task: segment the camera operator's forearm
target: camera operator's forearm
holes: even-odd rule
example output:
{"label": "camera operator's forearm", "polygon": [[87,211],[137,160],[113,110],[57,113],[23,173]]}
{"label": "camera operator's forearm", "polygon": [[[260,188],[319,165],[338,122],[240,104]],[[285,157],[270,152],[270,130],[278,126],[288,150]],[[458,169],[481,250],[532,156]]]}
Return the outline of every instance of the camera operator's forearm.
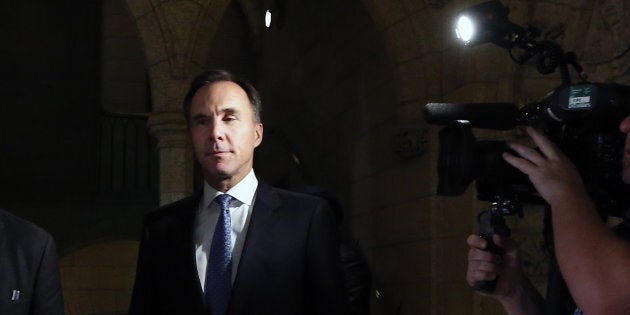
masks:
{"label": "camera operator's forearm", "polygon": [[541,315],[545,314],[545,301],[535,287],[531,283],[529,280],[525,280],[524,284],[515,288],[512,294],[501,299],[498,301],[501,303],[508,315]]}
{"label": "camera operator's forearm", "polygon": [[601,220],[591,200],[585,195],[577,195],[564,197],[564,202],[552,206],[552,214],[555,249],[561,272],[574,299],[580,308],[587,314],[628,314],[628,308],[623,309],[630,299],[630,293],[627,289],[627,284],[630,278],[630,245],[616,237]]}

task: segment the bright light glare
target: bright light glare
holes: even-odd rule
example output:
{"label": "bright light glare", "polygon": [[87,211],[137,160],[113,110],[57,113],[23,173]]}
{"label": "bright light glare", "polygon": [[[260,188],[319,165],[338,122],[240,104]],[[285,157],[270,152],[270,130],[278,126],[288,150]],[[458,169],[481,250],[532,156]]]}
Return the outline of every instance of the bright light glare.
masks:
{"label": "bright light glare", "polygon": [[271,20],[272,18],[270,10],[267,10],[265,14],[265,25],[268,29],[269,28],[271,24]]}
{"label": "bright light glare", "polygon": [[475,29],[474,25],[470,18],[464,15],[465,16],[462,16],[458,19],[455,31],[456,31],[457,38],[461,40],[466,43],[470,42],[470,41],[474,35]]}

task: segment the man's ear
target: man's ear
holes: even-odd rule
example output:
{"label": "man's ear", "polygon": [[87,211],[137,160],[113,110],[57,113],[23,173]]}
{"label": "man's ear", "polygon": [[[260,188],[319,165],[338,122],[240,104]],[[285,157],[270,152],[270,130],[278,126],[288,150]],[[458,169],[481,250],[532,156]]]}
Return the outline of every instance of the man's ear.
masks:
{"label": "man's ear", "polygon": [[254,142],[255,147],[257,147],[261,144],[263,137],[263,125],[262,123],[259,123],[255,124],[254,133],[255,131],[255,144]]}

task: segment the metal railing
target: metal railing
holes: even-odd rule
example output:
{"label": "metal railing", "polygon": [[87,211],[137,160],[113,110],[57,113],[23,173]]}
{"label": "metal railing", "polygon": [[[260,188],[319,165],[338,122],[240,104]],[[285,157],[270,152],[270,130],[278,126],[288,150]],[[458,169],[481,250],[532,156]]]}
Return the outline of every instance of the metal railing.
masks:
{"label": "metal railing", "polygon": [[105,112],[101,115],[100,141],[98,159],[98,196],[101,201],[118,203],[143,202],[155,202],[158,198],[158,162],[156,144],[156,140],[148,134],[147,124],[148,114],[117,113]]}

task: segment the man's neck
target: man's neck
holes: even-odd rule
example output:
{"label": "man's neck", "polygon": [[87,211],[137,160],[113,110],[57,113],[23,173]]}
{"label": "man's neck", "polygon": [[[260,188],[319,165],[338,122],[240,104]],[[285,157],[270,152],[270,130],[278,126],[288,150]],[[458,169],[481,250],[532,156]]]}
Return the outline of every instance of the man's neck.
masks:
{"label": "man's neck", "polygon": [[231,177],[219,178],[208,176],[206,176],[205,180],[210,186],[218,191],[225,193],[232,188],[242,181],[251,171],[251,169],[247,173],[238,177]]}
{"label": "man's neck", "polygon": [[228,179],[224,179],[209,181],[211,180],[206,180],[206,181],[210,186],[218,191],[225,193],[230,189],[240,182],[240,180],[236,182],[235,182],[230,178]]}

